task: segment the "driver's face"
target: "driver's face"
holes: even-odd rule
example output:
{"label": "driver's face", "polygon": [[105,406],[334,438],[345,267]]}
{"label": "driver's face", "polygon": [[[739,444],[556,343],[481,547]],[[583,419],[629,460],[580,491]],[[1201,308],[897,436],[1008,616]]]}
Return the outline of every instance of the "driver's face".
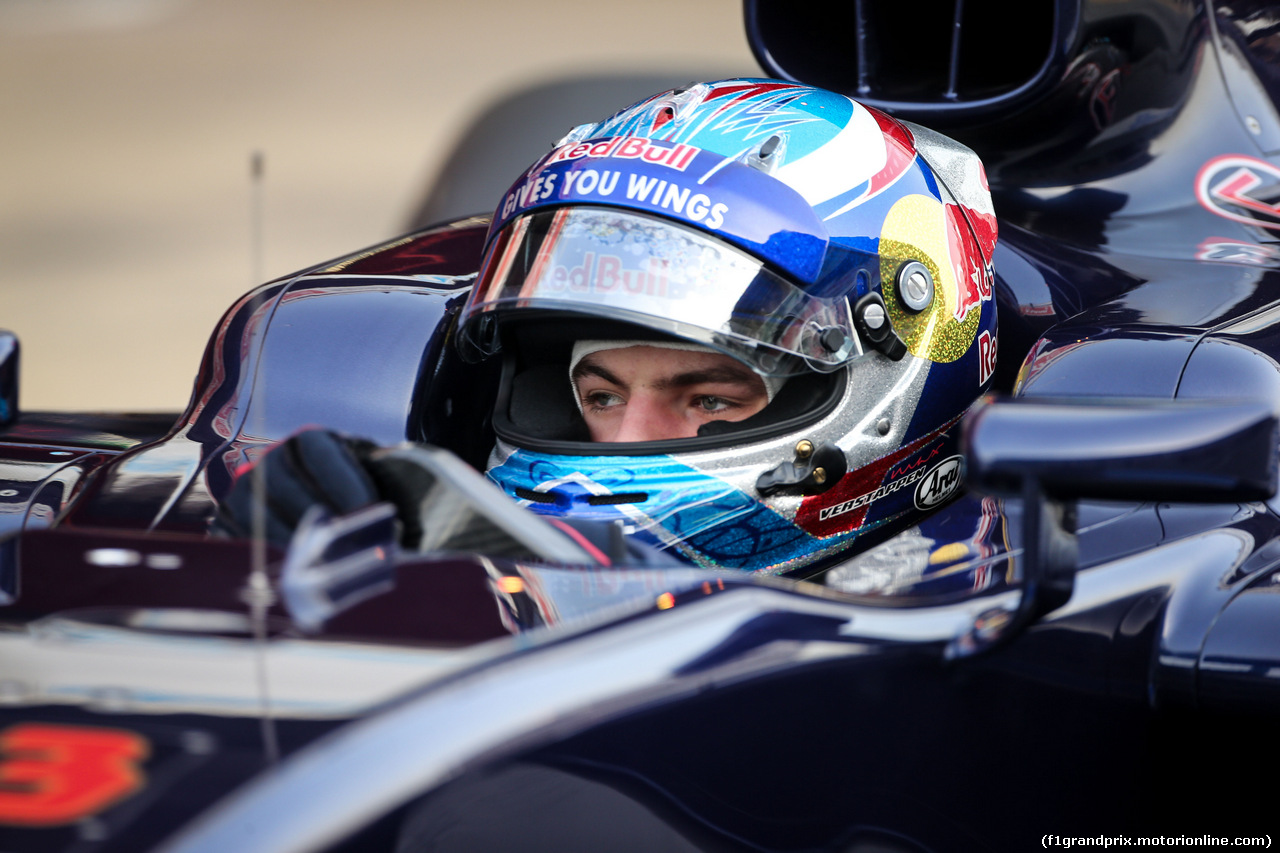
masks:
{"label": "driver's face", "polygon": [[720,353],[681,350],[644,346],[597,351],[585,357],[574,367],[573,376],[593,442],[631,442],[693,437],[701,425],[712,420],[739,421],[761,410],[769,402],[763,379],[736,359]]}

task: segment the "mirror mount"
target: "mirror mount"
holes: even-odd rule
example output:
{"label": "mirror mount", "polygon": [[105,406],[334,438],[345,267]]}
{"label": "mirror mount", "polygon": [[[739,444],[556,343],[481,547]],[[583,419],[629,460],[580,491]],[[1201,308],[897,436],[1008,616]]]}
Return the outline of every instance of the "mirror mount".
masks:
{"label": "mirror mount", "polygon": [[1073,592],[1078,553],[1075,525],[1077,514],[1075,500],[1061,501],[1047,497],[1036,478],[1028,478],[1022,486],[1022,533],[1024,562],[1023,575],[1024,592],[1010,628],[1015,632],[1066,604]]}

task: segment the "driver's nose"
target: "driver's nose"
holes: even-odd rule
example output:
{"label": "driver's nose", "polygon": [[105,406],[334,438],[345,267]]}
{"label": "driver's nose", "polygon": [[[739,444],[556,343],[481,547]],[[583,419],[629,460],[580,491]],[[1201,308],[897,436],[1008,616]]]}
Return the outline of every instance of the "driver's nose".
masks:
{"label": "driver's nose", "polygon": [[652,441],[690,437],[696,433],[696,426],[692,428],[681,415],[675,404],[662,395],[642,391],[633,394],[628,399],[619,428],[611,440],[617,442],[629,442]]}

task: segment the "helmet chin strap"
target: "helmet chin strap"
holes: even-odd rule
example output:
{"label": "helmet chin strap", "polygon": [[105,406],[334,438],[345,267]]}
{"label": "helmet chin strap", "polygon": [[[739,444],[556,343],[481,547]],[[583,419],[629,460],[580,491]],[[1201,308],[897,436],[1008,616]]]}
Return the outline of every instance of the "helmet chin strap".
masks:
{"label": "helmet chin strap", "polygon": [[[596,352],[633,347],[648,347],[709,353],[720,352],[705,345],[690,342],[674,341],[628,340],[588,340],[574,342],[568,369],[574,400],[581,415],[582,403],[574,376],[574,371],[578,363],[584,358]],[[786,377],[780,377],[757,374],[761,377],[766,389],[767,401],[771,403],[778,392],[786,382]]]}

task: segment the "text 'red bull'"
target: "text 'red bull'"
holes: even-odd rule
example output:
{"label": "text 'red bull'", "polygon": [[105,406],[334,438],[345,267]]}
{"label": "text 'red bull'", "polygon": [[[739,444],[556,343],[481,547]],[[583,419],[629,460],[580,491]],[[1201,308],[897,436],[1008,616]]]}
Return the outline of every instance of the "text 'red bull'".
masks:
{"label": "text 'red bull'", "polygon": [[628,269],[620,256],[608,254],[596,255],[590,251],[582,254],[582,263],[575,266],[557,264],[538,282],[537,291],[543,293],[573,292],[578,293],[620,293],[641,294],[671,299],[681,299],[691,290],[691,283],[682,279],[670,277],[670,262],[657,258],[647,258],[643,269]]}
{"label": "text 'red bull'", "polygon": [[682,171],[686,169],[700,149],[681,143],[671,146],[656,143],[652,140],[642,137],[616,137],[602,141],[562,146],[551,153],[547,160],[548,164],[590,157],[601,158],[636,159]]}

